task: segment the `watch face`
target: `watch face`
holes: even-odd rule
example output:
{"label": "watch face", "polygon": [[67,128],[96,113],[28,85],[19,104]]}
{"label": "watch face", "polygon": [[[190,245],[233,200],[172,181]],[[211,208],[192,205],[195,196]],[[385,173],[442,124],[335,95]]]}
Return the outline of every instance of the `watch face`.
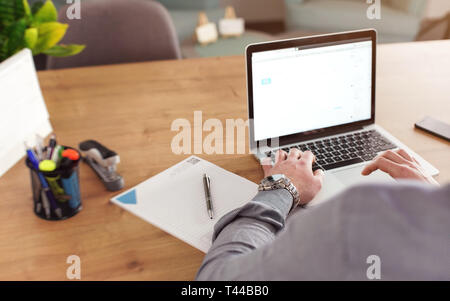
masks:
{"label": "watch face", "polygon": [[261,183],[264,185],[270,186],[276,184],[276,183],[280,183],[285,177],[283,174],[276,174],[267,177],[263,179]]}
{"label": "watch face", "polygon": [[280,174],[274,174],[276,175],[272,175],[271,178],[272,178],[274,182],[276,182],[284,178],[284,175]]}

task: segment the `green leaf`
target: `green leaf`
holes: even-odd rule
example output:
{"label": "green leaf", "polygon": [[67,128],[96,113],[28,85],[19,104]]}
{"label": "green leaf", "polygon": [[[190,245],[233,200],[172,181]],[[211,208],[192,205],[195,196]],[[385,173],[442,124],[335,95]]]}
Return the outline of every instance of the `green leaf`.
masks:
{"label": "green leaf", "polygon": [[24,9],[24,12],[25,16],[31,16],[31,9],[29,5],[28,0],[22,0]]}
{"label": "green leaf", "polygon": [[38,26],[38,40],[34,49],[34,54],[38,54],[47,50],[51,48],[57,44],[61,40],[65,34],[68,27],[68,25],[57,22],[46,22],[48,23],[43,23]]}
{"label": "green leaf", "polygon": [[68,25],[57,23],[58,13],[51,0],[41,1],[33,1],[31,8],[27,0],[0,0],[0,61],[6,59],[17,52],[26,47],[32,50],[34,55],[44,52],[54,56],[68,56],[80,53],[86,47],[83,45],[57,45],[65,35]]}
{"label": "green leaf", "polygon": [[0,23],[2,29],[7,26],[24,17],[25,13],[24,0],[0,0]]}
{"label": "green leaf", "polygon": [[70,45],[56,45],[49,49],[43,52],[45,54],[57,57],[61,57],[72,56],[77,54],[84,50],[85,46],[86,45],[82,45],[72,44]]}
{"label": "green leaf", "polygon": [[30,28],[26,29],[24,38],[25,40],[25,44],[29,49],[34,50],[34,48],[36,45],[38,38],[38,29],[36,28]]}
{"label": "green leaf", "polygon": [[38,10],[33,16],[33,23],[31,23],[35,26],[41,23],[50,22],[56,22],[58,17],[58,14],[56,9],[53,3],[49,0],[47,0]]}
{"label": "green leaf", "polygon": [[26,27],[26,23],[25,19],[21,19],[4,29],[8,37],[7,41],[6,42],[6,50],[9,57],[25,47],[25,39],[24,39]]}
{"label": "green leaf", "polygon": [[31,11],[33,15],[37,13],[37,12],[44,4],[44,2],[42,1],[36,1],[38,2],[34,2],[31,7]]}
{"label": "green leaf", "polygon": [[0,62],[1,62],[7,58],[8,58],[7,48],[6,41],[7,43],[7,38],[5,36],[1,35],[0,36]]}

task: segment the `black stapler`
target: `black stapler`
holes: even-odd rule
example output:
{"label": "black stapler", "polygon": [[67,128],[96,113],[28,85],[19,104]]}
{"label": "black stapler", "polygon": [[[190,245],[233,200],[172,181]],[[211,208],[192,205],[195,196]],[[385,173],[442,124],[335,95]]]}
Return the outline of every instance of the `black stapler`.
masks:
{"label": "black stapler", "polygon": [[107,148],[98,142],[94,140],[87,140],[79,144],[79,148],[82,154],[84,161],[93,169],[104,184],[107,190],[112,191],[116,191],[122,189],[124,186],[124,181],[122,176],[118,175],[116,171],[116,167],[120,160],[119,155],[115,152]]}

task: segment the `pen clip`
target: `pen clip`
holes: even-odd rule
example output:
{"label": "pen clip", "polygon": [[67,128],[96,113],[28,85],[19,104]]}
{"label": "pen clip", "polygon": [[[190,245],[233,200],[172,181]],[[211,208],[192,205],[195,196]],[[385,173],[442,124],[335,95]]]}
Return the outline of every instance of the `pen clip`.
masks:
{"label": "pen clip", "polygon": [[208,175],[206,173],[205,175],[206,183],[209,190],[210,188],[210,186],[211,182],[210,184],[210,179]]}
{"label": "pen clip", "polygon": [[210,179],[206,173],[205,173],[203,177],[204,188],[205,192],[205,197],[208,201],[210,198]]}

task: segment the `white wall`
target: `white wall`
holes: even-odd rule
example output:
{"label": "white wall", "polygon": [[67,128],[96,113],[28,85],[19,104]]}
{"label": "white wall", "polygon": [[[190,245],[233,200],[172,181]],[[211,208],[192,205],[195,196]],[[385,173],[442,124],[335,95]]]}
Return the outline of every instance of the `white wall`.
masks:
{"label": "white wall", "polygon": [[427,9],[425,15],[427,17],[435,18],[436,17],[440,17],[450,12],[450,1],[448,0],[428,0]]}
{"label": "white wall", "polygon": [[275,21],[284,20],[284,0],[221,0],[222,3],[226,5],[232,5],[235,9],[238,17],[242,17],[248,22],[254,22]]}

